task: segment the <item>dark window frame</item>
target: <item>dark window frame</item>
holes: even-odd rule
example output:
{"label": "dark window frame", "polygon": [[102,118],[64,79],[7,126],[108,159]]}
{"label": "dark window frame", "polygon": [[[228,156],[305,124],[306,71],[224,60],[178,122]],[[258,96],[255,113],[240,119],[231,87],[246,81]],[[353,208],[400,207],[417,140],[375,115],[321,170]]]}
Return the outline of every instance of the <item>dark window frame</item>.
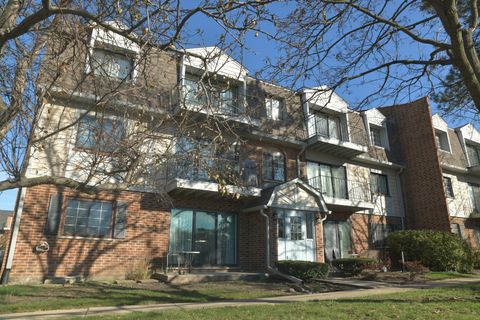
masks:
{"label": "dark window frame", "polygon": [[448,198],[455,198],[455,195],[453,189],[452,179],[449,177],[444,176],[442,177],[444,189],[445,195]]}
{"label": "dark window frame", "polygon": [[[375,194],[381,194],[385,196],[390,196],[389,183],[388,179],[388,175],[372,172],[370,172],[370,188],[372,193]],[[386,190],[382,191],[380,187],[382,185],[378,182],[380,182],[380,178],[385,178],[385,182]],[[374,189],[374,185],[372,182],[372,178],[376,179],[376,183],[377,187],[375,191]]]}

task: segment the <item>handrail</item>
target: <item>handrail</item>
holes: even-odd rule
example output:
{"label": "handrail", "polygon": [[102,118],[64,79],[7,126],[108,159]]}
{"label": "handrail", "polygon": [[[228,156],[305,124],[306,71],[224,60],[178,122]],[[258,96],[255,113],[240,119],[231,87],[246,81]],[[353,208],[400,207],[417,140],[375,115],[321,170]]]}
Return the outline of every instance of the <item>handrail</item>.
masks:
{"label": "handrail", "polygon": [[369,182],[357,181],[342,178],[326,175],[318,175],[320,176],[312,177],[308,178],[308,184],[310,185],[319,191],[324,195],[329,197],[341,199],[347,199],[357,201],[371,201],[371,191]]}

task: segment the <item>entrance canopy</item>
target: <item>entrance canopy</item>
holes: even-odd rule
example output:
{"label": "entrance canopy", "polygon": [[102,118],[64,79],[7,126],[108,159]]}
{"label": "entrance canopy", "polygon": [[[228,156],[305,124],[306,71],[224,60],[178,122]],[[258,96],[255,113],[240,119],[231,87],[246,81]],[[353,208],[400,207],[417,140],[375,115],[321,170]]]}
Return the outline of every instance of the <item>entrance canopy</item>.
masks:
{"label": "entrance canopy", "polygon": [[262,190],[262,194],[261,198],[252,203],[245,209],[242,211],[246,212],[258,210],[259,207],[266,207],[282,209],[286,209],[304,211],[308,211],[324,213],[330,213],[324,200],[322,194],[301,180],[297,178],[276,186]]}

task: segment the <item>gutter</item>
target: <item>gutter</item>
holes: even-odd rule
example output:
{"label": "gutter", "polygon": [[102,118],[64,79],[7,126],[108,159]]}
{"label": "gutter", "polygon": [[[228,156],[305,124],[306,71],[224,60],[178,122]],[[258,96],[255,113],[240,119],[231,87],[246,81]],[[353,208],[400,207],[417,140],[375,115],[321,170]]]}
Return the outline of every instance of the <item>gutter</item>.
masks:
{"label": "gutter", "polygon": [[401,218],[402,230],[405,230],[405,221],[404,223],[405,217],[405,198],[403,193],[403,189],[401,181],[401,176],[404,170],[404,167],[400,167],[398,171],[397,172],[397,191],[400,201],[400,205],[402,214]]}
{"label": "gutter", "polygon": [[4,285],[8,283],[10,271],[12,266],[19,230],[26,192],[27,188],[21,188],[17,200],[16,210],[14,218],[14,224],[8,250],[6,264],[1,279],[1,284]]}

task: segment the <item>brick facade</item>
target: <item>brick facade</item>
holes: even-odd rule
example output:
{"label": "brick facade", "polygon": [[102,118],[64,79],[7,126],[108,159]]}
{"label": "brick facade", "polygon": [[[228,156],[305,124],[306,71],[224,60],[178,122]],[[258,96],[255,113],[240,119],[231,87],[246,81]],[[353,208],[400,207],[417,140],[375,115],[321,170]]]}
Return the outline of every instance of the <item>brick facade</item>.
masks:
{"label": "brick facade", "polygon": [[389,118],[389,132],[390,145],[395,147],[396,156],[406,167],[402,175],[402,187],[405,205],[406,219],[406,227],[410,229],[432,229],[446,231],[450,230],[448,211],[443,188],[442,172],[440,167],[431,116],[427,98],[422,99],[406,104],[378,109]]}

